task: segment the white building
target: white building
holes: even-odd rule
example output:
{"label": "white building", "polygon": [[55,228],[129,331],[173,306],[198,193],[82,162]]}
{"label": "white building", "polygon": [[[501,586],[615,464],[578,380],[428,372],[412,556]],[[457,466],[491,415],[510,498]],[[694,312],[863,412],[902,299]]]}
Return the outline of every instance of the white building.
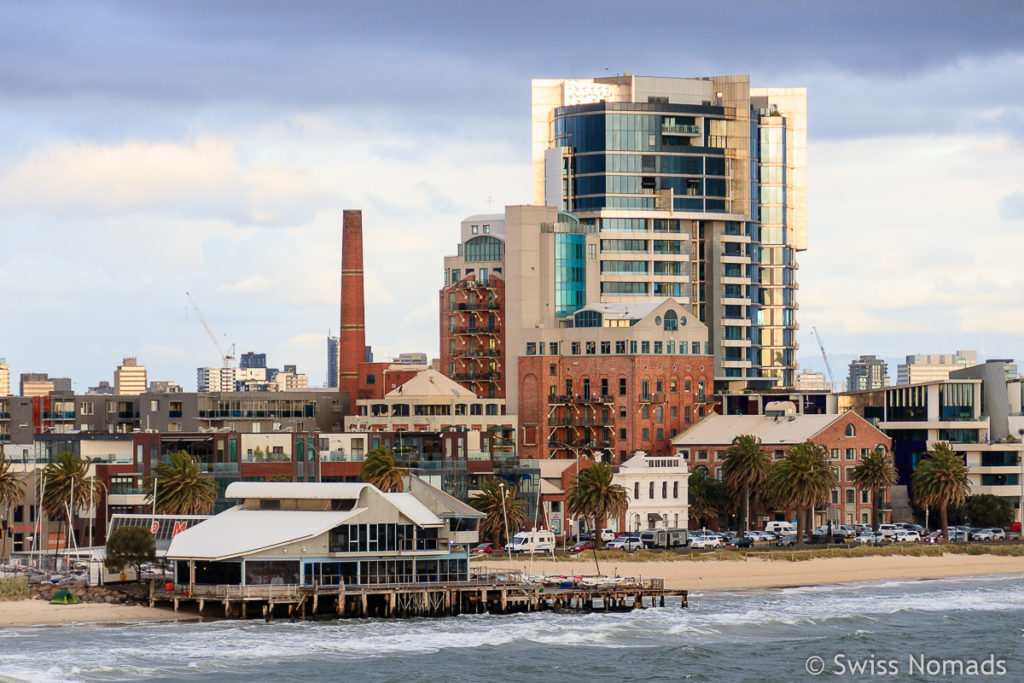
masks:
{"label": "white building", "polygon": [[613,479],[614,483],[622,485],[629,495],[629,507],[625,516],[625,529],[632,532],[657,528],[679,528],[684,529],[688,527],[688,489],[689,469],[685,458],[676,455],[655,457],[641,451],[622,464]]}
{"label": "white building", "polygon": [[795,384],[795,389],[804,391],[823,390],[832,390],[831,384],[826,381],[825,374],[821,372],[817,372],[805,369],[796,375]]}
{"label": "white building", "polygon": [[197,392],[201,393],[214,392],[231,392],[235,391],[235,385],[238,369],[230,367],[203,367],[197,369]]}

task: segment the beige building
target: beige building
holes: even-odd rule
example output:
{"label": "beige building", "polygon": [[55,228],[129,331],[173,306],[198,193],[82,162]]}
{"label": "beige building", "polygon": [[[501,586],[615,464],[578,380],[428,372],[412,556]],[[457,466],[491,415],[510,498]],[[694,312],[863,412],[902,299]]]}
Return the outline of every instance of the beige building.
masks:
{"label": "beige building", "polygon": [[518,425],[516,415],[505,415],[505,403],[503,399],[479,398],[472,392],[433,369],[425,369],[403,384],[385,394],[384,399],[361,399],[357,401],[358,415],[346,417],[344,423],[346,432],[413,431],[436,432],[454,428],[462,428],[469,431],[484,431],[504,427],[514,434]]}
{"label": "beige building", "polygon": [[136,357],[126,357],[114,373],[114,394],[119,395],[138,395],[147,392],[147,375],[145,367],[139,364]]}
{"label": "beige building", "polygon": [[6,396],[10,395],[10,373],[9,366],[6,362],[6,359],[0,358],[0,396]]}
{"label": "beige building", "polygon": [[897,385],[918,384],[949,379],[950,372],[977,365],[977,352],[972,350],[959,350],[953,354],[918,354],[906,356],[906,363],[897,365]]}

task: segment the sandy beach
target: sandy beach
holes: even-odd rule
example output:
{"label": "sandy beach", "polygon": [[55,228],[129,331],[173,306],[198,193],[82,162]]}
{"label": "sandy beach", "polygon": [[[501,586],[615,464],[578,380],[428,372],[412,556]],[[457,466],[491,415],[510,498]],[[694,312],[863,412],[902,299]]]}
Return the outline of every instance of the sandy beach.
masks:
{"label": "sandy beach", "polygon": [[172,610],[139,606],[113,605],[98,603],[82,603],[71,605],[51,605],[48,601],[28,599],[19,601],[0,602],[0,627],[19,627],[43,625],[59,625],[79,623],[115,622],[134,623],[148,621],[174,621],[184,619],[196,619],[194,614],[176,613]]}
{"label": "sandy beach", "polygon": [[[882,580],[927,579],[1000,574],[1024,574],[1024,560],[1019,557],[982,555],[947,554],[935,557],[892,556],[814,559],[804,561],[764,560],[757,558],[717,561],[692,561],[688,560],[644,562],[601,561],[602,574],[666,578],[666,587],[691,590],[734,590],[772,588]],[[532,570],[528,560],[513,559],[514,568],[534,573],[575,575],[592,575],[596,573],[592,554],[582,553],[577,561],[533,561]],[[500,570],[509,567],[508,562],[492,560],[473,566],[485,566]]]}

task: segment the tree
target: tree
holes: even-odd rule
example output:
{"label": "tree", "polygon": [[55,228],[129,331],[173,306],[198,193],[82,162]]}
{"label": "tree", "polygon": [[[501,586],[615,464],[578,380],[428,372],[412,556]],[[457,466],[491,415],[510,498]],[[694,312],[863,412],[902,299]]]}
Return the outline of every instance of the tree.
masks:
{"label": "tree", "polygon": [[1007,528],[1013,522],[1013,505],[1005,498],[992,494],[974,494],[966,497],[964,508],[965,516],[971,525],[977,527],[992,527]]}
{"label": "tree", "polygon": [[480,532],[494,543],[499,544],[501,538],[505,537],[505,544],[509,540],[505,531],[505,520],[507,516],[509,533],[513,533],[523,527],[527,521],[526,505],[525,501],[517,497],[517,488],[508,486],[502,487],[498,481],[492,480],[482,486],[481,492],[473,497],[470,501],[471,507],[487,515],[480,523]]}
{"label": "tree", "polygon": [[940,514],[941,528],[944,539],[948,539],[948,506],[954,503],[963,503],[970,490],[970,484],[965,463],[961,457],[952,451],[947,442],[937,442],[927,454],[930,457],[919,462],[913,471],[912,478],[913,496],[921,506],[938,507]]}
{"label": "tree", "polygon": [[106,550],[105,566],[109,569],[120,570],[127,566],[133,567],[136,571],[137,580],[141,582],[141,565],[145,562],[153,562],[156,556],[155,538],[148,528],[140,526],[122,526],[113,532],[107,541]]}
{"label": "tree", "polygon": [[837,477],[828,464],[826,450],[824,446],[809,441],[795,445],[788,450],[784,458],[774,464],[766,483],[767,491],[771,499],[779,506],[796,509],[797,513],[797,545],[802,544],[805,527],[805,514],[814,506],[826,499],[831,489],[838,485]]}
{"label": "tree", "polygon": [[744,519],[742,525],[743,535],[749,534],[750,502],[751,492],[765,482],[771,469],[771,461],[767,452],[762,449],[762,443],[760,439],[751,435],[740,435],[735,438],[729,448],[723,452],[723,474],[726,481],[733,490],[742,494]]}
{"label": "tree", "polygon": [[156,512],[162,514],[207,514],[212,511],[217,495],[217,485],[202,469],[192,456],[184,452],[170,453],[165,459],[152,467],[152,475],[146,478],[145,483],[147,505],[152,505],[155,491],[156,499]]}
{"label": "tree", "polygon": [[859,489],[871,491],[871,515],[873,530],[877,532],[879,523],[879,504],[884,498],[885,492],[897,483],[898,477],[894,466],[883,448],[877,448],[862,459],[852,470],[852,479]]}
{"label": "tree", "polygon": [[2,444],[0,444],[0,508],[4,509],[6,513],[0,527],[0,554],[6,546],[6,533],[11,517],[11,510],[14,505],[21,502],[24,492],[24,485],[16,472],[11,471],[11,463],[4,454]]}
{"label": "tree", "polygon": [[596,551],[603,543],[599,534],[609,516],[619,517],[625,513],[628,508],[628,494],[621,485],[612,483],[614,475],[611,465],[607,463],[596,463],[579,472],[570,488],[567,500],[568,513],[578,518],[593,519],[595,532],[594,545]]}
{"label": "tree", "polygon": [[42,502],[43,509],[50,518],[62,520],[66,539],[73,531],[73,518],[75,510],[91,506],[101,493],[101,486],[96,477],[88,474],[90,461],[68,452],[57,454],[54,461],[48,464],[43,471],[45,483]]}
{"label": "tree", "polygon": [[371,449],[366,455],[361,468],[360,476],[363,481],[375,486],[382,491],[391,492],[400,492],[404,489],[402,470],[395,466],[394,456],[382,447]]}
{"label": "tree", "polygon": [[702,526],[717,527],[720,515],[732,510],[733,500],[732,492],[727,483],[711,478],[706,467],[698,466],[689,477],[688,486],[688,502],[690,526],[695,529]]}

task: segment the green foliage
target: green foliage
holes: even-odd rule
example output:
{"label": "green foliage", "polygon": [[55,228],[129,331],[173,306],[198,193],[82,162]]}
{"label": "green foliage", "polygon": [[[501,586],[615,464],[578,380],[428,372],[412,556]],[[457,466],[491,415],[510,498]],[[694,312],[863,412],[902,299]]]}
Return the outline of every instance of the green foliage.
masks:
{"label": "green foliage", "polygon": [[147,504],[152,505],[155,487],[156,491],[156,511],[161,514],[209,514],[212,510],[217,496],[217,488],[214,482],[187,452],[170,453],[166,459],[153,467],[153,474],[145,479],[146,499]]}
{"label": "green foliage", "polygon": [[514,534],[525,525],[527,517],[525,501],[517,497],[517,491],[515,487],[507,486],[503,489],[498,481],[493,480],[486,483],[479,494],[470,499],[470,505],[487,516],[480,522],[480,532],[483,537],[490,538],[493,543],[502,543],[501,538],[506,544],[509,540],[505,532],[505,517],[507,516],[509,533]]}
{"label": "green foliage", "polygon": [[88,474],[90,461],[66,452],[58,455],[54,461],[46,466],[43,471],[45,482],[42,505],[49,517],[65,519],[68,507],[72,510],[90,507],[93,502],[101,497],[102,489],[96,477]]}
{"label": "green foliage", "polygon": [[122,526],[112,533],[107,542],[105,565],[108,569],[119,570],[127,566],[135,567],[137,577],[141,580],[141,563],[154,561],[156,556],[155,540],[153,535],[147,528],[139,526]]}
{"label": "green foliage", "polygon": [[915,468],[911,478],[915,502],[922,506],[938,507],[940,512],[941,526],[944,538],[948,538],[948,506],[963,503],[970,489],[966,465],[962,457],[952,451],[947,442],[938,442],[928,454],[930,458],[920,461]]}
{"label": "green foliage", "polygon": [[703,526],[716,527],[719,516],[732,508],[732,491],[727,484],[710,477],[705,467],[697,467],[689,477],[688,486],[689,517],[690,527],[695,529]]}
{"label": "green foliage", "polygon": [[784,458],[773,465],[766,484],[766,489],[771,500],[780,506],[797,510],[797,543],[801,545],[805,527],[802,513],[826,500],[832,488],[838,485],[837,477],[828,463],[825,446],[808,441],[791,447]]}
{"label": "green foliage", "polygon": [[[619,517],[625,513],[628,507],[628,494],[622,486],[612,482],[614,474],[611,465],[607,463],[596,463],[579,472],[567,495],[567,509],[570,514],[579,518],[593,520],[595,531],[599,531],[607,522],[608,517]],[[595,533],[594,545],[597,550],[602,544],[599,533]]]}
{"label": "green foliage", "polygon": [[749,532],[749,510],[751,493],[763,485],[771,469],[771,460],[767,452],[763,450],[761,440],[751,435],[740,435],[735,438],[729,448],[723,452],[723,474],[726,481],[733,491],[741,493],[744,513],[743,517],[744,533]]}
{"label": "green foliage", "polygon": [[[12,507],[21,501],[24,493],[24,485],[17,473],[11,470],[11,462],[6,458],[0,443],[0,513],[5,521],[9,523],[11,517],[10,512]],[[5,547],[7,524],[0,524],[0,552]]]}
{"label": "green foliage", "polygon": [[1014,517],[1012,504],[1005,498],[991,494],[975,494],[967,497],[964,504],[964,514],[971,525],[977,527],[991,527],[1008,528]]}
{"label": "green foliage", "polygon": [[382,447],[371,449],[365,456],[361,469],[360,476],[363,481],[372,485],[383,491],[390,492],[400,492],[404,489],[402,471],[395,466],[394,456]]}
{"label": "green foliage", "polygon": [[898,479],[897,471],[883,448],[878,448],[860,460],[862,461],[852,469],[852,480],[861,490],[867,490],[871,492],[873,529],[877,531],[879,522],[879,504],[883,498],[886,491],[897,483]]}

